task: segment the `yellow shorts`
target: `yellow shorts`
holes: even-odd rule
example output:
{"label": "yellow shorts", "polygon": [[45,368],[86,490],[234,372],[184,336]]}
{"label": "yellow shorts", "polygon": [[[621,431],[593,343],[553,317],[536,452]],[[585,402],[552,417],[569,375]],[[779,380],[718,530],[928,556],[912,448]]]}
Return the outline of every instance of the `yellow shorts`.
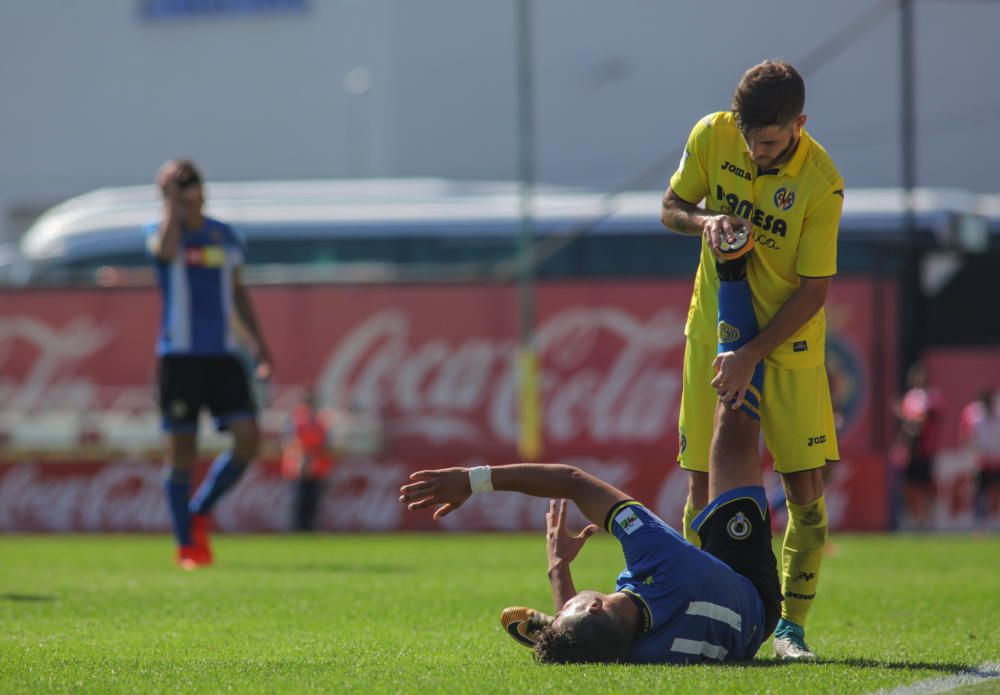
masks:
{"label": "yellow shorts", "polygon": [[[765,363],[761,411],[761,426],[767,447],[773,457],[775,470],[780,473],[792,473],[822,467],[826,462],[839,460],[839,456],[828,377],[824,366],[801,369],[781,369]],[[707,473],[714,419],[718,398],[710,383],[716,373],[712,365],[717,352],[717,347],[688,339],[685,348],[683,371],[683,387],[679,419],[680,447],[677,461],[683,469]]]}

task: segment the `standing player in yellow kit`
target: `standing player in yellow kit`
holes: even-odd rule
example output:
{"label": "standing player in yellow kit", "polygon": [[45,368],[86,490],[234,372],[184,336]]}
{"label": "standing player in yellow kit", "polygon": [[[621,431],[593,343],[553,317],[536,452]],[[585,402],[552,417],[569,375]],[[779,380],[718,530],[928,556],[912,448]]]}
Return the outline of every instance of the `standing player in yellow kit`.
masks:
{"label": "standing player in yellow kit", "polygon": [[[792,65],[781,61],[766,61],[746,71],[734,92],[732,110],[710,114],[694,125],[680,163],[664,196],[661,217],[664,226],[679,233],[702,236],[702,250],[685,331],[684,383],[679,422],[681,467],[689,472],[689,493],[684,513],[684,535],[690,542],[698,543],[690,523],[708,502],[708,460],[718,399],[740,408],[756,364],[763,360],[765,367],[760,416],[764,438],[785,488],[789,519],[782,550],[783,615],[775,631],[775,652],[781,659],[817,659],[804,640],[804,623],[816,591],[828,526],[822,476],[823,466],[839,458],[825,359],[825,318],[823,307],[836,266],[836,243],[844,196],[843,180],[826,151],[804,130],[805,83]],[[721,240],[729,239],[741,224],[752,230],[755,245],[746,269],[760,333],[736,351],[717,354],[718,278],[714,264]]]}

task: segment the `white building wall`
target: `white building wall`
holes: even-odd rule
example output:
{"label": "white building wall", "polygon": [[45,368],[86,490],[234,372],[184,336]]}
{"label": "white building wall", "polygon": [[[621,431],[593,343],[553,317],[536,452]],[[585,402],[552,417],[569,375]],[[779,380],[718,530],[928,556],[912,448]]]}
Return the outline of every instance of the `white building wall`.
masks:
{"label": "white building wall", "polygon": [[[35,212],[64,198],[102,186],[149,182],[162,159],[178,155],[194,156],[211,179],[241,180],[357,176],[430,175],[506,179],[516,175],[515,29],[513,0],[311,0],[303,13],[148,21],[139,16],[140,0],[4,0],[0,14],[0,240],[12,238]],[[655,0],[535,0],[537,167],[540,180],[617,188],[658,161],[666,161],[640,183],[662,188],[693,121],[708,111],[724,108],[743,69],[767,56],[799,60],[878,3],[873,0]],[[1000,62],[1000,3],[915,0],[918,48],[919,184],[1000,191],[990,153],[1000,152],[1000,98],[995,72]],[[899,184],[898,17],[893,13],[807,77],[808,127],[838,162],[850,188]]]}

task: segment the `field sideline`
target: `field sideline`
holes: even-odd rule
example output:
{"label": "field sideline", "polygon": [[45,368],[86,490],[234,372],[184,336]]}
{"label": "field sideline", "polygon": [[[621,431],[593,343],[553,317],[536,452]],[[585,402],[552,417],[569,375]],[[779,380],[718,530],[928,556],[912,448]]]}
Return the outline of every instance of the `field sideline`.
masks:
{"label": "field sideline", "polygon": [[[811,644],[827,661],[817,665],[775,664],[769,641],[755,662],[745,666],[541,666],[501,631],[497,618],[503,606],[522,603],[548,609],[551,601],[545,579],[545,553],[542,535],[221,536],[216,542],[217,567],[188,574],[169,564],[170,542],[166,536],[92,536],[6,537],[0,540],[0,693],[81,692],[553,692],[867,693],[952,674],[1000,659],[1000,537],[839,536],[826,563],[808,634]],[[576,587],[610,590],[623,561],[617,543],[603,534],[591,540],[576,564]],[[969,692],[997,692],[1000,679],[993,679]]]}

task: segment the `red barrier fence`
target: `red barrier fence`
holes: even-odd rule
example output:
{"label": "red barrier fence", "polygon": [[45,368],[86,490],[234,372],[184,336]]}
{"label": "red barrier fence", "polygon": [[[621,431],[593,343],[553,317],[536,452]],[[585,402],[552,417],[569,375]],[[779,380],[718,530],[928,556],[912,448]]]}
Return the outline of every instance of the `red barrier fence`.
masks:
{"label": "red barrier fence", "polygon": [[[273,431],[288,405],[286,387],[316,384],[325,402],[360,405],[382,417],[388,449],[378,458],[345,460],[330,478],[320,527],[342,529],[431,528],[427,515],[402,515],[395,491],[410,471],[425,467],[514,461],[517,425],[515,292],[512,288],[492,286],[393,286],[367,287],[303,286],[254,288],[253,296],[276,358],[279,406],[264,414]],[[157,468],[148,458],[114,454],[113,436],[131,423],[153,424],[151,386],[158,301],[153,290],[34,291],[0,296],[0,438],[5,466],[0,467],[0,530],[160,530],[168,527]],[[542,363],[545,459],[575,462],[624,487],[672,521],[679,517],[686,484],[675,465],[684,322],[690,290],[688,281],[551,283],[538,287],[538,342]],[[841,415],[842,463],[833,473],[830,509],[835,528],[878,529],[887,525],[883,446],[890,426],[888,386],[895,372],[892,286],[845,277],[837,280],[828,308],[828,361],[835,400]],[[232,530],[286,529],[289,495],[272,462],[261,463],[219,507],[220,526]],[[483,495],[451,517],[445,528],[521,529],[541,527],[545,503],[511,496]]]}

